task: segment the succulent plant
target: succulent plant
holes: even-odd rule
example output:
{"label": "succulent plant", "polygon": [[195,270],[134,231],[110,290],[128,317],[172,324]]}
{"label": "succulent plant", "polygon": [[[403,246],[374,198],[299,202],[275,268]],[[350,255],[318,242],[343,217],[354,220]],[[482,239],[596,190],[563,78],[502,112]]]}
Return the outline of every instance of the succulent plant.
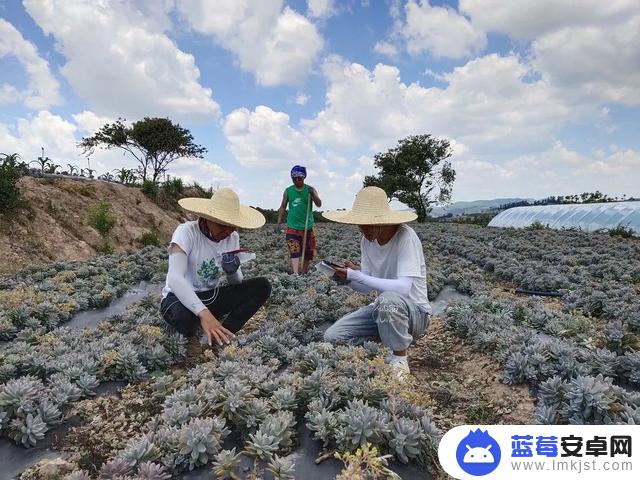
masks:
{"label": "succulent plant", "polygon": [[236,480],[240,478],[238,474],[240,463],[240,457],[241,453],[236,453],[236,449],[232,448],[231,450],[222,450],[215,456],[214,467],[214,471],[215,477],[223,480],[227,479]]}
{"label": "succulent plant", "polygon": [[359,400],[348,401],[348,405],[338,413],[338,426],[336,429],[336,441],[340,449],[350,451],[367,443],[374,444],[380,444],[384,443],[384,437],[389,431],[389,420],[387,414]]}
{"label": "succulent plant", "polygon": [[162,369],[168,365],[170,361],[170,356],[165,349],[162,344],[157,344],[152,346],[149,350],[145,352],[144,357],[144,363],[149,371],[153,371]]}
{"label": "succulent plant", "polygon": [[125,345],[120,349],[118,351],[115,359],[114,370],[117,378],[122,378],[134,382],[144,379],[148,374],[146,369],[139,359],[138,355],[134,348],[129,345]]}
{"label": "succulent plant", "polygon": [[82,373],[75,381],[75,383],[80,390],[82,395],[87,396],[91,396],[95,395],[94,390],[99,386],[99,382],[95,375],[91,375],[86,373]]}
{"label": "succulent plant", "polygon": [[33,415],[29,412],[24,419],[13,419],[10,424],[11,428],[14,432],[13,437],[16,443],[21,443],[23,446],[28,447],[35,446],[38,441],[43,439],[48,428],[45,422],[41,419],[40,415]]}
{"label": "succulent plant", "polygon": [[619,367],[622,373],[622,376],[628,380],[630,384],[640,385],[640,352],[627,352],[622,356],[618,358]]}
{"label": "succulent plant", "polygon": [[569,418],[570,423],[578,424],[605,423],[612,423],[612,400],[607,393],[611,389],[612,381],[600,375],[596,377],[578,377],[571,380],[568,387],[566,396],[571,414]]}
{"label": "succulent plant", "polygon": [[284,410],[273,413],[267,416],[258,428],[258,432],[262,432],[276,441],[279,449],[287,449],[291,447],[293,443],[294,429],[296,422],[293,413],[289,411]]}
{"label": "succulent plant", "polygon": [[137,480],[168,480],[172,477],[168,472],[167,474],[165,467],[156,463],[150,462],[145,462],[140,464],[138,469],[137,476]]}
{"label": "succulent plant", "polygon": [[69,474],[64,477],[64,480],[91,480],[91,477],[84,471],[76,471]]}
{"label": "succulent plant", "polygon": [[50,381],[51,394],[57,404],[64,406],[68,403],[78,400],[82,395],[82,390],[65,377],[59,377]]}
{"label": "succulent plant", "polygon": [[0,388],[0,409],[5,410],[11,416],[15,415],[20,407],[26,402],[35,402],[43,389],[43,385],[41,381],[31,376],[25,376],[20,378],[10,380]]}
{"label": "succulent plant", "polygon": [[241,408],[244,408],[247,403],[252,397],[251,388],[239,380],[231,378],[225,381],[221,394],[222,400],[221,411],[224,416],[229,419],[235,419],[239,417]]}
{"label": "succulent plant", "polygon": [[335,431],[338,424],[338,420],[336,414],[333,412],[324,408],[313,408],[310,403],[309,410],[304,417],[307,419],[306,427],[310,430],[314,432],[314,438],[323,441],[323,445],[325,448],[334,437],[335,439]]}
{"label": "succulent plant", "polygon": [[272,475],[274,480],[293,480],[295,477],[295,468],[293,459],[289,458],[283,458],[273,455],[269,462],[267,466],[267,471]]}
{"label": "succulent plant", "polygon": [[180,431],[180,449],[179,453],[186,456],[189,471],[198,466],[206,464],[216,454],[220,451],[222,440],[229,434],[229,430],[226,428],[224,419],[217,417],[202,419],[194,419],[190,422],[182,427]]}
{"label": "succulent plant", "polygon": [[272,436],[265,433],[259,430],[254,434],[249,434],[249,439],[246,443],[246,450],[247,454],[254,456],[264,461],[268,461],[277,450],[278,452],[278,440]]}
{"label": "succulent plant", "polygon": [[553,405],[547,405],[543,403],[539,403],[536,407],[534,411],[534,419],[537,424],[550,425],[557,424],[558,415],[557,408]]}
{"label": "succulent plant", "polygon": [[399,460],[404,463],[408,463],[409,459],[418,457],[420,454],[421,446],[424,436],[419,422],[411,419],[400,417],[393,422],[393,426],[388,434],[389,438],[389,446]]}
{"label": "succulent plant", "polygon": [[253,398],[248,401],[242,409],[241,415],[245,426],[250,429],[258,426],[267,416],[270,412],[269,402],[263,398]]}
{"label": "succulent plant", "polygon": [[45,423],[49,425],[53,425],[59,423],[61,419],[61,412],[57,405],[47,398],[44,398],[39,401],[39,404],[37,410],[41,418]]}
{"label": "succulent plant", "polygon": [[143,436],[131,439],[124,450],[120,455],[121,458],[127,461],[130,467],[135,467],[146,462],[154,461],[158,455],[158,451],[156,446],[148,435],[143,435]]}
{"label": "succulent plant", "polygon": [[273,392],[271,396],[271,402],[275,410],[295,410],[297,406],[297,402],[296,393],[295,389],[291,387],[281,387]]}
{"label": "succulent plant", "polygon": [[125,476],[130,473],[132,469],[129,463],[126,459],[120,458],[116,458],[105,463],[101,468],[99,474],[100,479],[112,480],[116,480]]}

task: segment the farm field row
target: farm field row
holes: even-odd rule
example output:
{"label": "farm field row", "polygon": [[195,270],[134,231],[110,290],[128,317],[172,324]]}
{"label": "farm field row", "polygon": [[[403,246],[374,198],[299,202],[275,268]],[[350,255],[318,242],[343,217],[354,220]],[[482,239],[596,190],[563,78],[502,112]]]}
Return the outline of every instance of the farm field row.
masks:
{"label": "farm field row", "polygon": [[[243,268],[246,276],[268,276],[273,286],[271,300],[232,345],[208,352],[208,361],[186,372],[180,366],[185,344],[179,335],[166,331],[157,311],[157,298],[149,297],[126,312],[83,330],[64,326],[79,311],[103,307],[141,281],[162,282],[166,258],[163,249],[147,249],[127,255],[100,257],[89,262],[60,262],[0,279],[0,336],[5,342],[0,353],[0,421],[2,435],[26,447],[37,446],[54,427],[74,415],[84,419],[59,445],[67,456],[67,478],[165,478],[213,465],[219,478],[236,474],[246,458],[254,458],[250,473],[288,479],[299,465],[295,458],[305,431],[327,452],[342,452],[347,471],[357,465],[383,470],[381,455],[387,455],[403,478],[420,478],[439,469],[433,461],[440,428],[454,426],[460,419],[447,419],[422,393],[428,391],[424,364],[405,382],[392,381],[382,359],[385,352],[374,342],[358,347],[332,346],[321,342],[321,327],[371,300],[316,272],[300,277],[289,276],[282,235],[267,226],[258,232],[241,232],[241,245],[256,252],[258,260]],[[501,374],[502,387],[522,397],[525,386],[536,406],[530,418],[496,417],[495,421],[554,423],[640,423],[640,243],[635,240],[575,232],[501,230],[462,225],[426,224],[413,226],[424,244],[431,300],[448,284],[469,297],[453,303],[430,327],[453,348],[476,355]],[[318,228],[319,257],[338,260],[359,258],[359,235],[355,228],[322,223]],[[91,398],[100,384],[121,380],[131,384],[117,397]],[[563,296],[554,301],[512,295],[513,287],[558,292]],[[409,354],[419,360],[432,347],[421,338]],[[35,467],[24,478],[40,478]],[[358,449],[368,444],[377,450]]]}

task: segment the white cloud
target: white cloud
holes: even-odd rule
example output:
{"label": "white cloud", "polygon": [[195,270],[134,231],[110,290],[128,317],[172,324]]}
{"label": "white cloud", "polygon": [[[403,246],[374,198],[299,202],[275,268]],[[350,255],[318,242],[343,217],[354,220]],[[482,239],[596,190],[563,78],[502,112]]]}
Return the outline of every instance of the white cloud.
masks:
{"label": "white cloud", "polygon": [[113,123],[115,120],[109,117],[101,116],[97,115],[93,112],[89,111],[84,111],[77,114],[73,114],[72,117],[78,126],[78,130],[87,134],[91,135],[97,131],[103,126],[108,123]]}
{"label": "white cloud", "polygon": [[18,152],[26,162],[32,161],[42,154],[41,147],[45,147],[45,155],[51,158],[54,162],[62,165],[70,161],[75,162],[80,152],[77,148],[75,135],[76,127],[73,123],[67,121],[62,118],[47,111],[39,111],[35,117],[17,119],[15,125],[0,124],[0,143],[7,152]]}
{"label": "white cloud", "polygon": [[635,187],[633,190],[624,192],[630,194],[636,194],[638,185],[640,184],[640,153],[630,149],[615,151],[602,159],[594,159],[587,165],[577,171],[577,175],[589,175],[594,174],[606,179],[608,177],[624,177],[626,183],[632,182]]}
{"label": "white cloud", "polygon": [[337,13],[337,11],[334,0],[307,0],[308,8],[308,13],[309,17],[314,18],[327,18]]}
{"label": "white cloud", "polygon": [[449,6],[431,6],[428,0],[409,0],[403,10],[399,1],[390,2],[389,14],[393,21],[390,33],[386,39],[377,42],[374,46],[374,52],[392,58],[396,57],[401,48],[414,56],[426,53],[434,57],[457,58],[469,57],[482,51],[487,46],[487,39],[484,31],[478,28],[464,16]]}
{"label": "white cloud", "polygon": [[429,133],[455,140],[474,150],[484,148],[495,151],[527,148],[533,144],[547,144],[552,130],[575,114],[543,80],[531,81],[524,80],[530,69],[514,55],[503,57],[493,54],[475,59],[445,75],[446,88],[426,88],[417,83],[404,84],[396,67],[380,64],[370,71],[360,64],[347,62],[337,56],[329,57],[322,68],[328,83],[325,108],[313,118],[301,121],[303,129],[316,143],[344,148],[354,148],[363,143],[372,150],[379,150],[393,145],[398,139],[410,134]]}
{"label": "white cloud", "polygon": [[29,109],[41,109],[60,104],[62,100],[59,90],[59,85],[49,68],[48,62],[39,56],[36,47],[30,42],[24,39],[21,33],[10,23],[0,18],[0,58],[11,56],[15,57],[25,70],[28,80],[26,88],[22,90],[7,84],[0,84],[0,104],[22,101]]}
{"label": "white cloud", "polygon": [[532,65],[550,84],[575,103],[597,105],[603,102],[610,102],[633,106],[640,105],[640,3],[636,0],[614,0],[605,2],[598,0],[524,0],[516,2],[506,2],[499,0],[460,0],[460,10],[470,16],[474,25],[484,30],[504,33],[515,39],[531,40]]}
{"label": "white cloud", "polygon": [[582,102],[610,102],[633,106],[640,105],[640,27],[640,10],[637,15],[619,23],[613,29],[601,26],[569,27],[547,34],[535,40],[532,46],[534,57],[533,63],[537,69],[548,82],[564,90],[566,94]]}
{"label": "white cloud", "polygon": [[568,148],[560,142],[555,142],[550,148],[537,152],[519,156],[502,163],[493,160],[467,155],[453,159],[453,165],[457,172],[455,188],[455,198],[467,200],[508,196],[541,198],[552,195],[565,195],[597,190],[614,196],[637,195],[637,187],[640,183],[640,153],[631,149],[613,150],[608,153],[598,151],[592,155],[585,155]]}
{"label": "white cloud", "polygon": [[169,165],[169,176],[182,178],[187,183],[191,183],[196,182],[203,186],[207,187],[211,186],[215,188],[219,187],[230,186],[235,180],[234,176],[220,166],[206,159],[192,158],[182,158],[176,160]]}
{"label": "white cloud", "polygon": [[308,101],[310,98],[310,96],[305,94],[298,94],[295,98],[295,103],[298,105],[302,106],[306,105]]}
{"label": "white cloud", "polygon": [[559,30],[567,27],[599,24],[604,26],[618,23],[638,13],[640,5],[636,0],[581,0],[577,2],[573,0],[520,0],[513,2],[501,0],[460,0],[459,5],[460,11],[470,16],[473,24],[485,31],[495,31],[505,33],[514,39],[533,39],[545,34]]}
{"label": "white cloud", "polygon": [[283,167],[299,162],[300,160],[311,161],[319,157],[311,142],[298,131],[289,125],[289,116],[283,112],[277,112],[265,106],[259,106],[252,112],[245,108],[236,109],[225,118],[223,128],[231,151],[239,163],[246,167],[268,168]]}
{"label": "white cloud", "polygon": [[421,0],[419,4],[412,0],[405,5],[406,22],[402,27],[400,34],[406,42],[407,51],[412,55],[416,55],[427,52],[436,57],[461,58],[482,51],[488,42],[484,32],[476,28],[470,21],[450,7],[435,7],[430,5],[428,0]]}
{"label": "white cloud", "polygon": [[66,62],[61,71],[76,93],[86,101],[91,109],[102,115],[132,117],[136,119],[145,115],[168,115],[180,117],[216,117],[219,113],[219,106],[212,98],[212,91],[199,83],[199,72],[193,56],[182,51],[162,32],[170,23],[167,16],[171,2],[155,3],[155,13],[151,15],[128,2],[119,3],[117,8],[110,4],[75,0],[25,0],[24,4],[27,11],[45,33],[53,35],[56,41],[56,48],[64,55]]}
{"label": "white cloud", "polygon": [[330,150],[325,151],[321,155],[305,133],[292,126],[288,115],[282,112],[277,112],[265,106],[259,106],[252,112],[244,108],[233,111],[225,119],[223,126],[230,150],[236,159],[242,166],[255,170],[260,169],[260,175],[251,175],[243,179],[248,201],[252,204],[271,205],[275,208],[279,205],[284,188],[289,184],[289,172],[291,167],[296,164],[306,165],[308,174],[307,182],[317,188],[323,201],[323,209],[337,208],[343,205],[347,198],[351,199],[351,194],[360,188],[365,175],[373,173],[373,165],[370,158],[362,157],[353,166],[350,159]]}
{"label": "white cloud", "polygon": [[236,56],[240,68],[255,75],[258,84],[267,86],[299,84],[310,72],[314,62],[323,46],[323,41],[316,28],[308,19],[287,7],[283,7],[283,0],[264,0],[260,2],[251,2],[247,0],[232,0],[218,1],[214,4],[205,0],[190,0],[177,3],[179,10],[192,29],[199,33],[213,36],[216,42]]}
{"label": "white cloud", "polygon": [[397,47],[392,43],[388,41],[378,41],[374,46],[374,52],[388,57],[393,58],[397,56],[399,52]]}

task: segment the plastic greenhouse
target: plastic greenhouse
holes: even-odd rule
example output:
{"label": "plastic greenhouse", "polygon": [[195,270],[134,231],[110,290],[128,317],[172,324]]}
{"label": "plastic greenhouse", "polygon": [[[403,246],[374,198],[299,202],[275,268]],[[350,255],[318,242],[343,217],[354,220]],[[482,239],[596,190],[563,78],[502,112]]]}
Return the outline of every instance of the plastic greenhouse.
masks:
{"label": "plastic greenhouse", "polygon": [[554,229],[579,229],[586,231],[608,230],[621,226],[632,229],[636,235],[640,235],[640,201],[627,202],[576,204],[514,207],[500,213],[490,221],[489,227],[503,227],[524,228],[536,222]]}

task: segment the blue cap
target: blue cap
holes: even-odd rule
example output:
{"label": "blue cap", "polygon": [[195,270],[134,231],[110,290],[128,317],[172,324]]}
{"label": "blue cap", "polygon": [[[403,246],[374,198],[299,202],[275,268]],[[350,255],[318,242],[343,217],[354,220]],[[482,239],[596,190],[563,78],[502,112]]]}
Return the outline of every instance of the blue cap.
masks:
{"label": "blue cap", "polygon": [[291,170],[291,177],[298,176],[302,176],[306,179],[306,167],[298,165],[295,165]]}

